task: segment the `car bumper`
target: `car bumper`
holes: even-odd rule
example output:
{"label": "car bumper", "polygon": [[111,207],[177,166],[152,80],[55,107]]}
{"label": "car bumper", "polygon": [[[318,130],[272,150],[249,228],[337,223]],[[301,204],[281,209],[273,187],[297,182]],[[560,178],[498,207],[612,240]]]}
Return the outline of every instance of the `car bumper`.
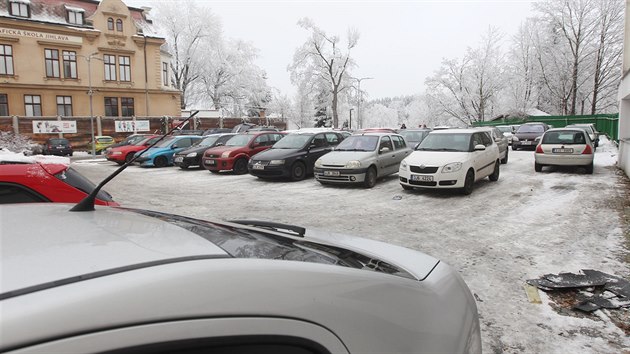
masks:
{"label": "car bumper", "polygon": [[277,178],[290,177],[290,172],[288,169],[286,164],[280,165],[257,165],[259,164],[254,165],[250,163],[248,166],[248,170],[250,174],[256,176],[260,177]]}
{"label": "car bumper", "polygon": [[539,154],[535,154],[535,162],[542,165],[569,166],[581,166],[590,165],[593,161],[594,157],[593,154],[575,155],[565,155]]}
{"label": "car bumper", "polygon": [[187,157],[182,155],[178,156],[176,154],[173,161],[174,165],[178,166],[178,167],[199,166],[201,163],[201,156],[191,157]]}
{"label": "car bumper", "polygon": [[114,162],[125,162],[125,155],[121,154],[119,155],[106,155],[106,159],[109,161]]}
{"label": "car bumper", "polygon": [[315,179],[322,182],[335,183],[355,183],[364,182],[367,168],[351,169],[342,169],[320,168],[315,168],[314,173]]}
{"label": "car bumper", "polygon": [[208,170],[215,171],[228,170],[232,170],[234,163],[234,159],[228,158],[211,158],[203,157],[202,160],[203,167]]}
{"label": "car bumper", "polygon": [[73,150],[69,149],[54,149],[50,150],[44,150],[44,153],[48,155],[56,155],[60,156],[71,155],[73,154]]}
{"label": "car bumper", "polygon": [[442,168],[441,165],[436,173],[415,173],[408,170],[398,170],[400,184],[416,188],[449,189],[456,188],[463,188],[465,179],[466,171],[469,169],[462,167],[458,172],[444,173],[440,172]]}
{"label": "car bumper", "polygon": [[518,141],[513,141],[512,143],[512,147],[515,148],[528,148],[535,149],[537,145],[537,142],[532,140],[522,140]]}

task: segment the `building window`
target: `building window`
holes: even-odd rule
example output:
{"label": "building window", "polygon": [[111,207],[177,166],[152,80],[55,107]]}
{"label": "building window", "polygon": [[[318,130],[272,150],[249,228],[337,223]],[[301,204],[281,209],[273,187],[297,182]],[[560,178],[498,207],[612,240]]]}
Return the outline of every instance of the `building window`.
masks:
{"label": "building window", "polygon": [[125,117],[129,117],[134,116],[134,98],[130,98],[122,97],[121,100],[121,108],[122,116]]}
{"label": "building window", "polygon": [[57,115],[60,116],[72,116],[72,100],[71,96],[57,96]]}
{"label": "building window", "polygon": [[117,19],[116,22],[116,29],[118,32],[122,32],[123,30],[123,24],[121,19]]}
{"label": "building window", "polygon": [[12,46],[8,45],[0,45],[0,75],[14,75],[12,51]]}
{"label": "building window", "polygon": [[0,116],[9,116],[8,103],[8,98],[7,94],[0,94]]}
{"label": "building window", "polygon": [[83,12],[71,10],[67,10],[67,21],[70,25],[71,24],[83,25]]}
{"label": "building window", "polygon": [[25,115],[28,116],[42,116],[41,100],[41,96],[37,95],[25,95],[24,97],[25,111]]}
{"label": "building window", "polygon": [[112,117],[117,117],[118,115],[118,98],[114,97],[106,97],[104,98],[105,112],[105,116]]}
{"label": "building window", "polygon": [[77,69],[76,52],[72,51],[62,51],[63,59],[64,77],[66,78],[77,79]]}
{"label": "building window", "polygon": [[165,86],[169,86],[170,82],[169,81],[168,68],[168,64],[167,62],[163,62],[162,65],[163,85]]}
{"label": "building window", "polygon": [[126,56],[119,56],[119,65],[120,77],[120,81],[131,81],[130,72],[131,68],[130,63],[130,57]]}
{"label": "building window", "polygon": [[114,23],[113,18],[108,18],[107,21],[107,26],[108,30],[112,30],[113,32],[114,28]]}
{"label": "building window", "polygon": [[55,49],[45,49],[45,57],[46,75],[47,77],[58,78],[60,77],[59,60],[59,51]]}
{"label": "building window", "polygon": [[20,1],[10,1],[10,14],[14,16],[25,17],[30,17],[30,11],[29,4],[28,2]]}
{"label": "building window", "polygon": [[105,80],[110,81],[116,81],[116,56],[112,55],[103,55],[103,58],[105,70]]}

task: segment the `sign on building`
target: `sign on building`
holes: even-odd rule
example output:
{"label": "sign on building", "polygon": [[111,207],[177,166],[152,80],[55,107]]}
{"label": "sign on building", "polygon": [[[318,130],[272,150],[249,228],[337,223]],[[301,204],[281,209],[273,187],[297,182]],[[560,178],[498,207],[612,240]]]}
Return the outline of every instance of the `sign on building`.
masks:
{"label": "sign on building", "polygon": [[36,134],[65,133],[77,133],[76,121],[43,121],[36,120],[32,121],[33,129],[33,133]]}
{"label": "sign on building", "polygon": [[135,121],[131,120],[126,121],[115,121],[115,132],[145,132],[150,131],[150,127],[149,120],[137,120]]}

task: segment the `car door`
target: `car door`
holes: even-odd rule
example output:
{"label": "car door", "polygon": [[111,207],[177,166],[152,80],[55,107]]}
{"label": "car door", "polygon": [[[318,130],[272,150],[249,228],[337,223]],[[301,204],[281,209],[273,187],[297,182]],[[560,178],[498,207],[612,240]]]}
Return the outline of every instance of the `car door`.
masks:
{"label": "car door", "polygon": [[482,166],[481,167],[481,173],[479,173],[479,178],[481,178],[490,175],[494,170],[494,166],[496,162],[498,151],[498,147],[494,141],[491,137],[490,133],[480,132],[479,135],[479,139],[486,149],[480,152]]}
{"label": "car door", "polygon": [[395,159],[396,163],[393,167],[394,173],[398,172],[400,163],[403,159],[407,157],[412,152],[411,148],[406,143],[405,139],[402,136],[394,135],[391,136],[394,148]]}
{"label": "car door", "polygon": [[[394,170],[393,166],[396,165],[396,156],[390,136],[381,136],[377,150],[377,157],[378,175],[381,176],[392,174]],[[397,166],[394,172],[397,172],[398,168]]]}
{"label": "car door", "polygon": [[273,138],[273,134],[268,134],[264,133],[266,134],[261,134],[259,135],[255,138],[250,150],[248,154],[249,156],[250,157],[254,155],[271,147],[271,145],[276,142],[274,141],[270,141],[271,139],[269,138]]}
{"label": "car door", "polygon": [[308,148],[308,152],[306,156],[306,160],[309,167],[309,172],[314,165],[315,161],[322,156],[331,151],[332,148],[329,144],[325,134],[321,133],[313,136]]}

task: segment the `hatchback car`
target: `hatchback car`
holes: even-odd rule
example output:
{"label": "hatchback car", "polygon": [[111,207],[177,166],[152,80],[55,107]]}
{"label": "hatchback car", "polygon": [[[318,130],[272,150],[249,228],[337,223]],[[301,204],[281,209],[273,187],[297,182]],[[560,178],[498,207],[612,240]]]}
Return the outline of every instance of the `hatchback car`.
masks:
{"label": "hatchback car", "polygon": [[133,144],[125,145],[114,147],[110,147],[105,150],[105,155],[107,160],[114,162],[120,165],[130,161],[134,156],[136,152],[143,150],[157,141],[161,137],[154,135],[150,135],[148,136],[143,136],[141,140]]}
{"label": "hatchback car", "polygon": [[521,125],[515,133],[512,139],[512,150],[516,151],[520,148],[524,148],[535,149],[538,142],[537,138],[539,138],[550,128],[547,124],[543,123],[535,122],[529,122]]}
{"label": "hatchback car", "polygon": [[130,145],[134,145],[145,139],[150,136],[152,136],[152,134],[132,134],[127,137],[119,142],[113,144],[109,146],[105,149],[105,153],[107,153],[107,150],[113,148],[117,147]]}
{"label": "hatchback car", "polygon": [[42,154],[44,155],[73,156],[73,148],[69,140],[64,138],[51,138],[47,139],[43,146],[42,150]]}
{"label": "hatchback car", "polygon": [[577,166],[584,167],[588,174],[593,174],[594,149],[593,145],[587,132],[580,128],[557,128],[548,130],[543,136],[536,148],[535,155],[535,172],[541,172],[544,166]]}
{"label": "hatchback car", "polygon": [[397,173],[399,164],[411,151],[401,135],[385,132],[373,132],[351,135],[340,143],[335,150],[323,156],[315,162],[314,174],[317,181],[323,184],[336,183],[334,184],[360,183],[367,188],[374,187],[378,178]]}
{"label": "hatchback car", "polygon": [[204,153],[203,162],[203,167],[213,173],[218,173],[224,170],[231,170],[235,174],[244,174],[248,172],[248,162],[250,157],[269,148],[284,137],[285,133],[268,131],[256,132],[238,134],[227,140],[224,146],[211,148]]}
{"label": "hatchback car", "polygon": [[496,143],[499,149],[499,152],[501,164],[507,164],[509,156],[509,141],[507,137],[501,132],[501,130],[496,127],[492,127],[488,126],[489,127],[480,127],[476,129],[485,131],[489,133],[491,137]]}
{"label": "hatchback car", "polygon": [[500,130],[503,135],[508,139],[508,146],[512,144],[513,133],[514,134],[517,128],[513,126],[509,125],[499,125],[495,127]]}
{"label": "hatchback car", "polygon": [[[37,203],[41,202],[72,203],[78,202],[95,189],[94,184],[76,170],[63,163],[52,161],[37,162],[35,158],[15,158],[5,155],[0,155],[0,204],[13,203]],[[119,206],[106,191],[100,190],[97,196],[96,204],[100,205]]]}
{"label": "hatchback car", "polygon": [[139,156],[135,161],[143,167],[164,167],[173,165],[174,154],[188,148],[196,142],[203,138],[200,136],[177,135],[179,136],[171,136],[166,138],[153,147],[148,149],[146,152],[142,153],[142,151],[137,152],[134,156]]}
{"label": "hatchback car", "polygon": [[287,135],[276,143],[269,149],[252,156],[248,164],[249,173],[260,178],[278,178],[287,177],[294,181],[298,181],[303,179],[308,175],[313,174],[314,164],[317,159],[329,152],[343,140],[343,135],[333,131],[324,133],[298,132]]}
{"label": "hatchback car", "polygon": [[1,258],[0,297],[2,338],[0,351],[51,353],[308,353],[481,353],[480,324],[474,297],[460,275],[444,262],[417,251],[372,240],[305,229],[297,226],[255,221],[205,221],[145,210],[96,207],[92,212],[69,212],[71,205],[64,204],[0,205],[0,213],[7,222],[0,223]]}
{"label": "hatchback car", "polygon": [[474,183],[486,177],[493,181],[498,181],[500,170],[499,150],[497,145],[491,138],[488,132],[475,129],[438,130],[429,134],[410,156],[401,162],[398,174],[401,186],[406,190],[417,188],[446,189],[460,189],[462,193],[467,195],[472,193]]}
{"label": "hatchback car", "polygon": [[235,135],[234,133],[221,133],[206,135],[200,141],[189,148],[179,152],[174,155],[174,164],[182,169],[187,169],[192,166],[203,167],[201,160],[206,150],[218,146],[223,146],[225,142]]}
{"label": "hatchback car", "polygon": [[595,124],[570,124],[572,125],[567,125],[566,128],[580,128],[585,129],[590,139],[593,144],[594,148],[597,148],[599,145],[599,133],[596,129],[594,125]]}
{"label": "hatchback car", "polygon": [[[114,144],[115,144],[115,141],[113,137],[109,136],[95,136],[94,138],[95,142],[94,149],[96,154],[101,154],[105,149]],[[92,151],[92,146],[91,142],[89,142],[87,148],[89,153],[93,152]]]}

